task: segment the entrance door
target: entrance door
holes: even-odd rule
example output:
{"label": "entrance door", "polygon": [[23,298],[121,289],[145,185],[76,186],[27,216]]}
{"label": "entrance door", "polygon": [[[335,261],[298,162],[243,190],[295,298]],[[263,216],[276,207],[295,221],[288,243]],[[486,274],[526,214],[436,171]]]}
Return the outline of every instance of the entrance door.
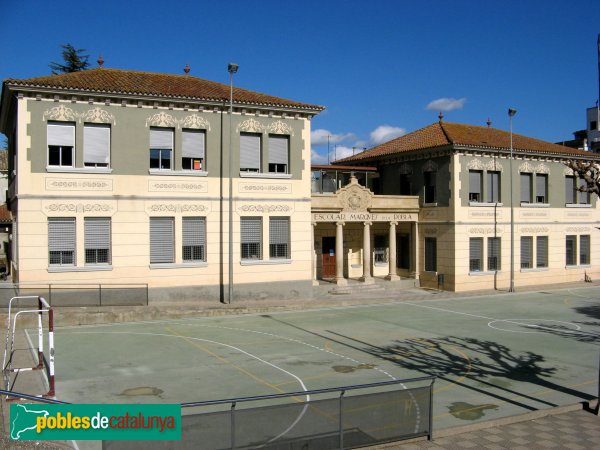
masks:
{"label": "entrance door", "polygon": [[322,237],[322,278],[335,278],[336,274],[336,258],[335,251],[336,237]]}

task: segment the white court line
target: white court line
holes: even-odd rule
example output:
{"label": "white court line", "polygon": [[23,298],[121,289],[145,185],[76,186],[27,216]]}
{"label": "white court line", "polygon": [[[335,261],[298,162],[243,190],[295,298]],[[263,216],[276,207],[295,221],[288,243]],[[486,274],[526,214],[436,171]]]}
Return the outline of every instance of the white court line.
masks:
{"label": "white court line", "polygon": [[[552,319],[501,319],[474,314],[451,310],[443,308],[424,305],[417,304],[409,302],[404,302],[401,304],[406,304],[411,306],[435,310],[448,313],[467,316],[482,319],[488,320],[488,327],[495,329],[498,328],[491,327],[490,323],[496,322],[500,321],[526,327],[550,331],[556,331],[555,328],[541,326],[541,325],[533,325],[524,324],[515,320],[535,320],[557,322]],[[562,332],[574,334],[579,334],[580,328],[578,325],[572,324],[579,328],[575,331],[567,330],[559,330]],[[569,323],[568,321],[563,323]],[[507,329],[502,331],[508,331]]]}

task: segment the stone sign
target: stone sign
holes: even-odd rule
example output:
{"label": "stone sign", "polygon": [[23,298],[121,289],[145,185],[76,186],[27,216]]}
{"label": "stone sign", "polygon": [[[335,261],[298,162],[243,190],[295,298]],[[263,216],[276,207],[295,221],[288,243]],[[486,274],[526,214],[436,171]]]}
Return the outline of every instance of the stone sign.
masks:
{"label": "stone sign", "polygon": [[416,221],[416,214],[404,213],[380,213],[358,212],[343,212],[341,213],[313,213],[312,218],[313,222],[335,222],[339,221],[350,222],[409,222]]}

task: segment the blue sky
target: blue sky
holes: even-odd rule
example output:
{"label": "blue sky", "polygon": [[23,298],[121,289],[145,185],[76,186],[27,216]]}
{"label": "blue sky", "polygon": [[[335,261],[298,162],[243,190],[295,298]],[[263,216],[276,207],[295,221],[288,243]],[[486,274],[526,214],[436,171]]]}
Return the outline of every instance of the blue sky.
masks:
{"label": "blue sky", "polygon": [[600,7],[597,0],[397,1],[312,1],[207,1],[105,0],[101,2],[22,0],[0,0],[0,29],[3,37],[0,78],[25,78],[50,74],[49,62],[60,61],[60,44],[67,43],[86,50],[94,67],[100,53],[107,67],[181,74],[186,62],[191,66],[191,75],[228,83],[227,62],[237,62],[240,68],[234,79],[238,86],[328,108],[313,120],[313,162],[327,162],[327,135],[331,135],[331,160],[337,143],[337,158],[352,153],[352,147],[369,147],[400,134],[410,132],[436,121],[440,109],[444,109],[445,120],[484,126],[489,116],[495,128],[508,129],[507,107],[519,110],[513,121],[514,132],[550,141],[570,139],[573,131],[585,128],[585,108],[593,106],[598,98],[597,36],[600,31]]}

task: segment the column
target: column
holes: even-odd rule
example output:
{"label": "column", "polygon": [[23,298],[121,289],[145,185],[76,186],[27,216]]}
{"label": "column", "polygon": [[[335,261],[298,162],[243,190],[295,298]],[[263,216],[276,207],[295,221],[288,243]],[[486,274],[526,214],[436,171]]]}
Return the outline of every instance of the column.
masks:
{"label": "column", "polygon": [[363,275],[360,280],[367,284],[373,284],[374,282],[371,273],[371,259],[370,230],[371,222],[366,221],[368,222],[364,222],[363,241]]}
{"label": "column", "polygon": [[396,250],[397,246],[396,241],[396,228],[397,222],[390,222],[389,239],[389,256],[388,254],[389,262],[389,273],[385,279],[392,281],[400,279],[399,278],[396,272]]}
{"label": "column", "polygon": [[418,222],[413,222],[411,226],[412,232],[412,237],[411,235],[413,251],[412,266],[411,277],[412,277],[418,280],[419,276],[420,259],[419,254],[419,243],[418,226]]}
{"label": "column", "polygon": [[312,222],[311,235],[311,249],[312,271],[312,285],[315,286],[319,284],[317,280],[317,259],[316,250],[314,246],[315,238],[314,240],[315,233],[315,229],[317,225],[317,222]]}
{"label": "column", "polygon": [[348,281],[344,278],[343,271],[344,263],[343,240],[343,226],[346,224],[343,222],[336,222],[336,248],[335,252],[336,254],[336,285],[346,285]]}

